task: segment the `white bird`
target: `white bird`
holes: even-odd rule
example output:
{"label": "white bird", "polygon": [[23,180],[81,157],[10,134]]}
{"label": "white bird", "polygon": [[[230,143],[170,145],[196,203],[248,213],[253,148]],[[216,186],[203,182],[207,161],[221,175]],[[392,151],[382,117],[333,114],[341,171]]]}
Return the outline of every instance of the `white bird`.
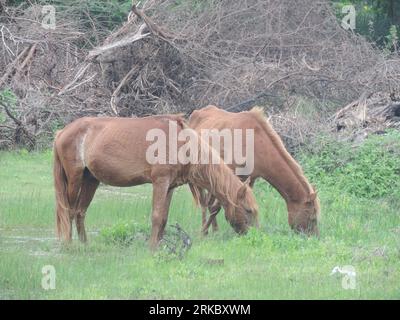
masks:
{"label": "white bird", "polygon": [[338,266],[335,266],[331,272],[331,276],[337,273],[344,274],[348,275],[349,276],[355,277],[356,276],[356,272],[354,271],[354,267],[350,266],[345,266],[342,268]]}

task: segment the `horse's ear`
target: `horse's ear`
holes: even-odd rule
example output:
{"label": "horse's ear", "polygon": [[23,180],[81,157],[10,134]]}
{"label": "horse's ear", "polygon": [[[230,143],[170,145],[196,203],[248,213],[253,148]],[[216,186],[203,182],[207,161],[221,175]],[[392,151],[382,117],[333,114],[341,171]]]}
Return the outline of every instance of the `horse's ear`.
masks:
{"label": "horse's ear", "polygon": [[248,186],[247,185],[246,183],[243,183],[241,187],[239,188],[238,193],[238,199],[244,199],[246,195]]}
{"label": "horse's ear", "polygon": [[250,176],[245,180],[244,184],[248,186],[250,186],[251,178]]}
{"label": "horse's ear", "polygon": [[314,192],[310,193],[308,202],[314,202],[316,200],[317,196],[317,192],[315,190]]}

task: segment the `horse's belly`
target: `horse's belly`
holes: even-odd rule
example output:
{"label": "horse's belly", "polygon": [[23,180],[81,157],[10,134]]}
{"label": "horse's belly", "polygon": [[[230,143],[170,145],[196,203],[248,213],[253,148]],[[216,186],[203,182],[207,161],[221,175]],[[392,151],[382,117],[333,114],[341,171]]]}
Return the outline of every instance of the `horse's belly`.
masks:
{"label": "horse's belly", "polygon": [[139,185],[152,182],[151,181],[151,180],[145,177],[137,177],[129,179],[124,178],[120,179],[111,178],[107,177],[103,177],[102,181],[101,179],[100,181],[105,184],[112,186],[119,187],[127,187]]}
{"label": "horse's belly", "polygon": [[88,161],[87,167],[92,174],[101,182],[108,185],[124,187],[125,186],[133,186],[151,182],[150,177],[150,169],[144,164],[131,161],[124,161],[120,158],[116,157],[107,157],[107,159],[99,157]]}

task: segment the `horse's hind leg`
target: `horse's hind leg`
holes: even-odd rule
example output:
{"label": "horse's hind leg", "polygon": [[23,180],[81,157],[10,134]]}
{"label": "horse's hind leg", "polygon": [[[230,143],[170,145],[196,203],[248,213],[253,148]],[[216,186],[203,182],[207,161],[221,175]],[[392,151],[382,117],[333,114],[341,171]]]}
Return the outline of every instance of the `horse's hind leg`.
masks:
{"label": "horse's hind leg", "polygon": [[84,243],[87,242],[87,238],[84,223],[85,218],[87,209],[93,198],[96,190],[100,182],[89,173],[86,168],[82,182],[81,189],[79,196],[79,200],[76,211],[76,224],[79,240]]}
{"label": "horse's hind leg", "polygon": [[67,187],[68,207],[63,210],[68,210],[69,222],[70,228],[66,239],[69,243],[72,239],[72,225],[73,221],[76,217],[76,209],[78,202],[82,181],[83,169],[77,169],[73,170],[69,169],[70,170],[66,170],[67,181]]}

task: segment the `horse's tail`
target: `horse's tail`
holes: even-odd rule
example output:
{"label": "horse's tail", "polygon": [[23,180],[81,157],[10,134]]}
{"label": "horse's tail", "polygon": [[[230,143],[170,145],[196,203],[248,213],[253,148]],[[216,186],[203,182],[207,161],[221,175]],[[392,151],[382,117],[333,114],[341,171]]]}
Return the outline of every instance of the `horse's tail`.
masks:
{"label": "horse's tail", "polygon": [[202,190],[198,187],[191,183],[189,183],[189,187],[194,199],[196,206],[201,206],[204,204],[202,203],[203,193],[204,191]]}
{"label": "horse's tail", "polygon": [[68,239],[71,231],[71,226],[69,212],[70,205],[69,205],[67,189],[67,179],[66,174],[60,159],[57,149],[56,142],[60,132],[58,132],[55,139],[53,148],[54,158],[54,168],[53,166],[54,183],[56,198],[56,222],[57,234],[60,239],[62,238],[66,240]]}

